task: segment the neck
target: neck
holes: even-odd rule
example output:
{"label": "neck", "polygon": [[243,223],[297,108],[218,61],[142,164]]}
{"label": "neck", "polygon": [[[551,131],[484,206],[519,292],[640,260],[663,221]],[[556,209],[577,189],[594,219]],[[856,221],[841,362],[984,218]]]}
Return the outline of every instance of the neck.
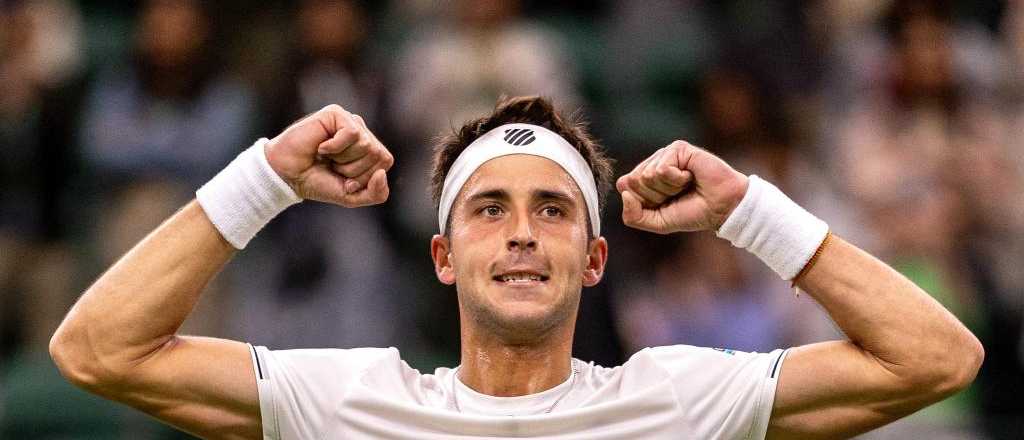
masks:
{"label": "neck", "polygon": [[528,345],[510,344],[491,334],[486,334],[478,329],[464,324],[461,331],[462,336],[461,365],[458,372],[458,379],[471,389],[483,394],[501,397],[518,396],[537,393],[554,387],[568,379],[571,369],[571,355],[574,321],[555,329],[548,335]]}

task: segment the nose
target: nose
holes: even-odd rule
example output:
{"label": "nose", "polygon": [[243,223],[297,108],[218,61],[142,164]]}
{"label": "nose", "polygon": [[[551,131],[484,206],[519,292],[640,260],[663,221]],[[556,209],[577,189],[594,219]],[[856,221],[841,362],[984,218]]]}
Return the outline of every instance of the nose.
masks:
{"label": "nose", "polygon": [[518,218],[512,221],[513,227],[511,234],[508,238],[506,246],[509,251],[520,251],[535,250],[537,246],[537,240],[533,233],[528,216],[514,216]]}
{"label": "nose", "polygon": [[519,250],[517,251],[529,250],[531,251],[536,249],[536,241],[532,237],[518,236],[514,236],[509,239],[507,243],[508,250],[513,251]]}

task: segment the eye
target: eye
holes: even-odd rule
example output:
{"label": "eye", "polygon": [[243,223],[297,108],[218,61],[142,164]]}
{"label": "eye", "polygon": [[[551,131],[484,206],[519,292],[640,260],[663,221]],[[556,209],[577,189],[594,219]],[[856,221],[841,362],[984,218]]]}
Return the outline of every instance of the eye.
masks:
{"label": "eye", "polygon": [[486,215],[491,217],[495,217],[501,215],[502,209],[495,205],[490,205],[483,208],[482,212]]}
{"label": "eye", "polygon": [[564,215],[561,209],[555,206],[548,206],[542,209],[542,214],[549,217],[558,217]]}

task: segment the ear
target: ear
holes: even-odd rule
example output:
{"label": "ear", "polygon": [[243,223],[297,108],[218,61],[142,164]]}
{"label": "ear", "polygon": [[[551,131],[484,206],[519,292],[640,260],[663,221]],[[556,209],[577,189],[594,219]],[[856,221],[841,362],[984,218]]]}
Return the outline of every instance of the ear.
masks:
{"label": "ear", "polygon": [[431,240],[431,256],[434,263],[436,276],[441,283],[452,286],[455,282],[455,274],[451,263],[450,244],[448,237],[440,235],[434,235]]}
{"label": "ear", "polygon": [[607,240],[603,237],[597,237],[588,243],[587,265],[583,273],[583,286],[588,287],[592,287],[598,284],[602,278],[607,261],[608,249]]}

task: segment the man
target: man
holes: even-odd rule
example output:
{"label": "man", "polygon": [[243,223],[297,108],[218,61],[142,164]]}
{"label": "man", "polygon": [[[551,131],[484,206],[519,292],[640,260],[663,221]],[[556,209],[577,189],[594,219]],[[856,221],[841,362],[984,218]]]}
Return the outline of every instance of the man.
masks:
{"label": "man", "polygon": [[600,231],[601,192],[612,185],[609,161],[580,125],[559,115],[540,97],[504,99],[491,115],[470,122],[440,142],[435,157],[434,196],[438,203],[440,232],[430,242],[438,280],[456,286],[460,305],[462,365],[424,375],[406,366],[395,349],[301,350],[273,351],[232,341],[175,335],[206,283],[266,222],[289,205],[306,198],[352,207],[384,202],[390,194],[385,175],[394,160],[358,116],[332,105],[299,121],[270,141],[260,140],[199,191],[196,198],[122,258],[83,295],[52,338],[51,353],[66,378],[88,390],[128,404],[182,429],[206,438],[316,439],[501,437],[604,439],[661,438],[843,438],[884,425],[964,388],[973,380],[984,354],[976,338],[928,295],[878,260],[827,232],[828,227],[761,179],[739,173],[710,153],[679,140],[661,149],[617,181],[626,225],[658,233],[710,230],[759,256],[783,278],[815,297],[850,338],[761,354],[678,346],[644,349],[617,368],[605,368],[570,358],[573,332],[581,288],[600,282],[609,248]]}

